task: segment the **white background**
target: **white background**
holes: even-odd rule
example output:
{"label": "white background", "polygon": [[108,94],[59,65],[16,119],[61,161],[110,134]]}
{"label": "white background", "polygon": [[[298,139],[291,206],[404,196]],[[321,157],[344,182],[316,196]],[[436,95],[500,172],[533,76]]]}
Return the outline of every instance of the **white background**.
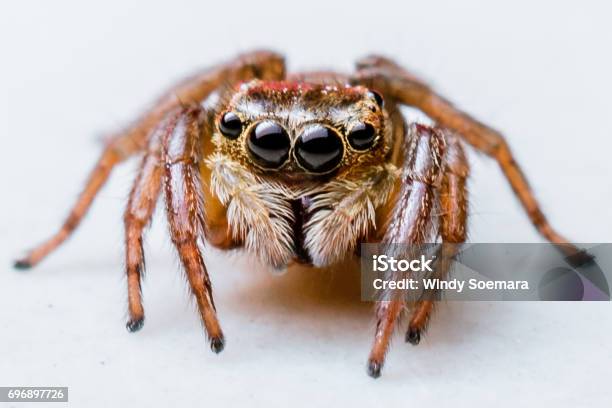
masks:
{"label": "white background", "polygon": [[[603,2],[533,2],[331,1],[274,2],[254,1],[174,1],[175,5],[106,0],[97,4],[76,1],[2,2],[0,9],[0,356],[0,385],[69,385],[71,406],[222,406],[244,402],[268,406],[381,406],[467,406],[536,406],[603,406],[610,401],[612,310],[610,304],[469,303],[441,305],[427,336],[416,349],[396,338],[381,379],[373,380],[365,374],[365,362],[374,331],[371,307],[358,301],[358,277],[353,274],[290,273],[276,278],[260,268],[214,253],[208,257],[220,318],[229,341],[220,356],[210,353],[167,236],[161,211],[148,236],[146,251],[148,271],[144,291],[147,320],[143,331],[130,335],[124,328],[126,292],[122,266],[122,214],[135,163],[120,168],[98,198],[89,216],[70,242],[32,272],[18,273],[10,267],[12,260],[55,229],[73,201],[100,150],[99,137],[124,125],[164,88],[184,74],[254,47],[270,47],[287,54],[290,69],[328,67],[350,71],[354,59],[374,51],[392,56],[421,75],[461,107],[505,133],[553,224],[577,242],[611,242],[612,106],[611,9]],[[475,242],[540,242],[493,161],[472,153],[470,241]]]}

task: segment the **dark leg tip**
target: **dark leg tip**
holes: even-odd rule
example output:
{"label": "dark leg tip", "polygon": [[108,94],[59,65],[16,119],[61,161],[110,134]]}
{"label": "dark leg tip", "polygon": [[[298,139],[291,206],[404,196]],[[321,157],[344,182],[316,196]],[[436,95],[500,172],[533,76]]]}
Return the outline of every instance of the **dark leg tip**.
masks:
{"label": "dark leg tip", "polygon": [[367,372],[369,376],[375,379],[380,377],[382,368],[382,363],[374,360],[369,360],[368,363],[367,368]]}
{"label": "dark leg tip", "polygon": [[225,345],[225,341],[223,337],[215,337],[210,339],[210,346],[212,351],[217,354],[223,351]]}
{"label": "dark leg tip", "polygon": [[407,332],[405,337],[405,341],[415,346],[419,344],[421,338],[421,334],[420,330],[411,328],[409,328]]}
{"label": "dark leg tip", "polygon": [[126,325],[127,330],[132,333],[138,331],[143,327],[144,323],[144,317],[140,317],[142,318],[133,319],[129,320]]}
{"label": "dark leg tip", "polygon": [[22,259],[14,262],[14,268],[20,270],[25,270],[29,269],[33,266],[31,262],[26,259]]}
{"label": "dark leg tip", "polygon": [[595,257],[587,252],[586,250],[580,250],[574,254],[565,258],[565,259],[572,267],[577,268],[588,265],[594,261]]}

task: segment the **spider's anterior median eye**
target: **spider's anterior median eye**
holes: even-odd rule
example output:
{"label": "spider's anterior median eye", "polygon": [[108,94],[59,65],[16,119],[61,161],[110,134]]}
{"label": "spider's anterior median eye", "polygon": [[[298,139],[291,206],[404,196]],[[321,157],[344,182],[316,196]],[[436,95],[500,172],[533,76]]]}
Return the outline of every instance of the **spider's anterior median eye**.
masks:
{"label": "spider's anterior median eye", "polygon": [[223,135],[231,139],[234,139],[238,137],[242,131],[242,123],[240,119],[236,113],[229,111],[224,114],[221,118],[219,124],[219,129]]}
{"label": "spider's anterior median eye", "polygon": [[310,171],[318,173],[324,173],[333,170],[339,164],[342,159],[343,153],[343,144],[338,134],[330,128],[320,125],[311,125],[301,134],[296,143],[295,150],[295,154],[296,158],[302,167]]}
{"label": "spider's anterior median eye", "polygon": [[352,127],[347,137],[350,145],[357,150],[365,150],[369,148],[373,145],[376,136],[376,132],[374,128],[371,124],[367,123],[358,123]]}
{"label": "spider's anterior median eye", "polygon": [[247,141],[247,145],[250,153],[254,160],[261,166],[265,168],[278,168],[287,160],[290,148],[290,140],[288,135],[281,125],[272,121],[265,121],[256,125],[251,131]]}

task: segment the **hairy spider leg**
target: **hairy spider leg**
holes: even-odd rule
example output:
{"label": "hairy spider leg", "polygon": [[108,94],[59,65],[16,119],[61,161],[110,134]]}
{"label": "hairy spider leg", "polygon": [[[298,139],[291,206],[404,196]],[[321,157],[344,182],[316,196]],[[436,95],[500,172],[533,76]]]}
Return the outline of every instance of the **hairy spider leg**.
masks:
{"label": "hairy spider leg", "polygon": [[588,254],[569,243],[567,239],[556,231],[547,220],[524,175],[514,158],[508,144],[502,134],[458,109],[415,76],[411,74],[389,59],[378,56],[369,56],[357,62],[357,72],[351,81],[378,89],[385,94],[389,95],[403,104],[417,108],[426,114],[440,125],[454,131],[468,143],[496,160],[531,221],[541,235],[560,249],[576,263],[586,262],[591,258]]}
{"label": "hairy spider leg", "polygon": [[278,54],[267,51],[256,51],[241,55],[229,62],[204,71],[190,77],[174,87],[156,102],[154,106],[123,132],[115,136],[110,140],[88,179],[84,188],[61,227],[54,235],[33,249],[25,257],[15,261],[15,267],[21,269],[33,267],[59,246],[72,234],[87,212],[96,196],[109,177],[114,166],[131,156],[145,149],[149,138],[160,121],[170,112],[183,104],[198,103],[225,82],[233,83],[254,78],[269,79],[282,79],[285,74],[284,58]]}
{"label": "hairy spider leg", "polygon": [[[437,259],[436,271],[437,277],[444,279],[450,269],[452,260],[458,249],[458,245],[466,241],[467,235],[468,200],[466,183],[469,172],[469,166],[460,141],[455,135],[447,131],[443,130],[447,144],[446,154],[444,158],[444,170],[439,194],[440,208],[440,234],[442,242]],[[418,302],[414,308],[409,322],[409,326],[404,339],[414,345],[419,343],[422,335],[426,328],[435,305],[435,299],[425,299]]]}
{"label": "hairy spider leg", "polygon": [[[432,241],[435,228],[432,211],[436,205],[436,192],[439,187],[443,170],[442,161],[446,149],[446,145],[443,133],[439,130],[422,125],[410,125],[404,143],[405,156],[400,181],[401,185],[385,232],[381,242],[383,250],[387,245],[400,244],[413,245],[426,244]],[[368,359],[367,368],[369,375],[376,378],[380,375],[394,330],[405,309],[405,300],[391,296],[391,300],[377,301],[375,307],[375,312],[377,321],[374,342]]]}

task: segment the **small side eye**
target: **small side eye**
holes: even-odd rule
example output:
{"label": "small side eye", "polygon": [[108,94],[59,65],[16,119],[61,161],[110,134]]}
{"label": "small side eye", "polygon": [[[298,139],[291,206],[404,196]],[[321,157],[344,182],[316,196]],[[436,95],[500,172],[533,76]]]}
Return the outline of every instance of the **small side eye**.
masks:
{"label": "small side eye", "polygon": [[374,143],[376,136],[376,132],[374,128],[371,124],[367,123],[358,123],[352,127],[347,137],[350,145],[356,150],[365,150],[371,147]]}
{"label": "small side eye", "polygon": [[240,119],[236,113],[230,111],[225,113],[224,113],[219,122],[219,129],[223,135],[231,139],[235,139],[241,134],[242,130],[242,123]]}
{"label": "small side eye", "polygon": [[382,109],[384,104],[384,102],[383,98],[380,93],[370,90],[368,92],[368,96],[376,101],[377,105]]}

